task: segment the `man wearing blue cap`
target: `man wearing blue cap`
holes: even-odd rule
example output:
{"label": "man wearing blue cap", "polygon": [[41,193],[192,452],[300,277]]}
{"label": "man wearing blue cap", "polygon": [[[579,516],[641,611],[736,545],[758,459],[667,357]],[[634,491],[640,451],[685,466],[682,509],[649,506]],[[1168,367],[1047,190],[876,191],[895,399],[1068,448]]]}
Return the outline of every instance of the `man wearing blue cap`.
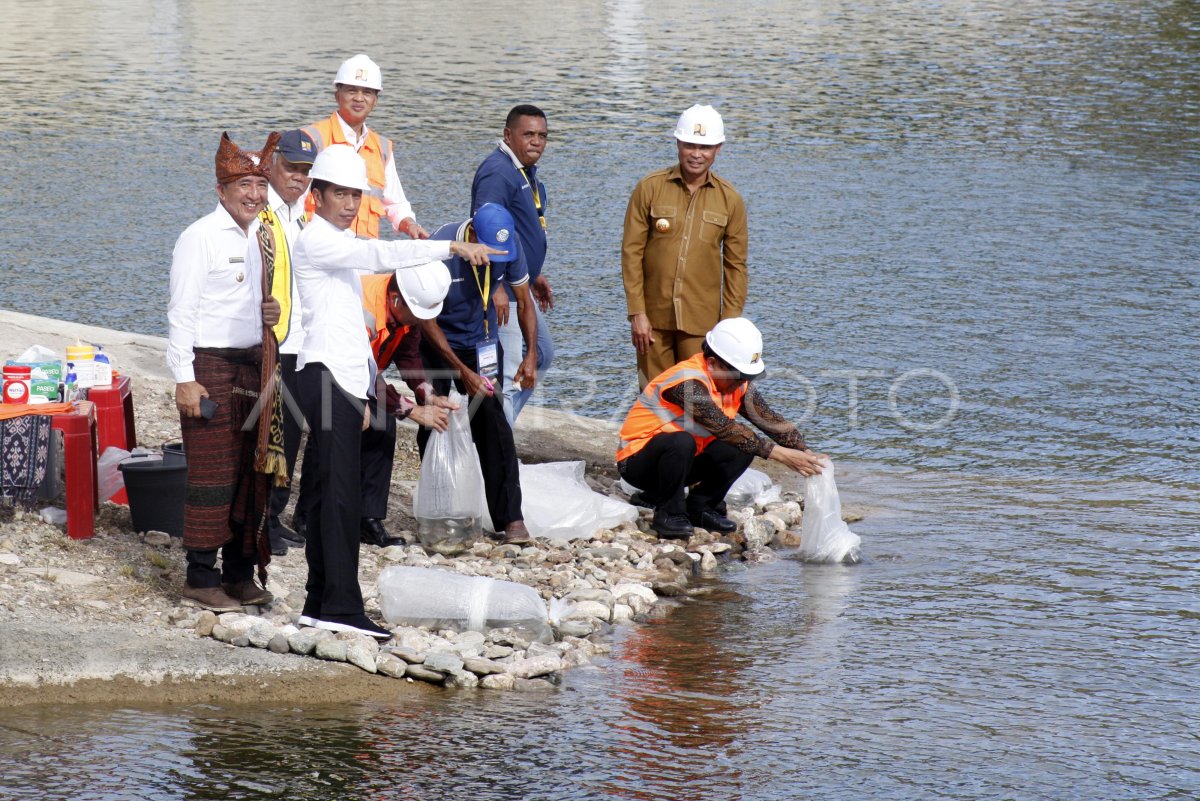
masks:
{"label": "man wearing blue cap", "polygon": [[[304,225],[305,201],[310,183],[309,174],[317,153],[316,143],[303,130],[291,130],[283,133],[270,163],[267,207],[279,221],[290,253]],[[290,307],[285,309],[286,323],[280,325],[279,359],[285,396],[283,423],[284,448],[288,476],[292,475],[303,427],[303,420],[296,402],[287,402],[298,398],[296,379],[296,358],[303,342],[298,284],[290,279],[290,290],[280,296],[291,298]],[[283,524],[279,517],[287,506],[291,487],[285,486],[272,489],[268,532],[272,554],[284,555],[290,545],[304,545],[304,536]]]}
{"label": "man wearing blue cap", "polygon": [[[499,340],[496,311],[491,301],[502,279],[512,289],[518,303],[517,317],[527,350],[512,380],[531,390],[537,383],[537,321],[529,286],[529,275],[514,230],[513,216],[498,204],[486,203],[469,219],[460,224],[445,224],[431,236],[431,240],[477,242],[508,253],[491,256],[490,265],[474,266],[458,256],[447,261],[452,283],[440,314],[433,320],[422,320],[421,356],[437,396],[448,395],[452,379],[458,391],[470,396],[471,431],[480,460],[488,509],[494,526],[506,543],[523,544],[530,540],[523,519],[518,463],[512,429],[505,416],[501,398],[503,350]],[[417,434],[422,455],[431,432],[423,427]]]}

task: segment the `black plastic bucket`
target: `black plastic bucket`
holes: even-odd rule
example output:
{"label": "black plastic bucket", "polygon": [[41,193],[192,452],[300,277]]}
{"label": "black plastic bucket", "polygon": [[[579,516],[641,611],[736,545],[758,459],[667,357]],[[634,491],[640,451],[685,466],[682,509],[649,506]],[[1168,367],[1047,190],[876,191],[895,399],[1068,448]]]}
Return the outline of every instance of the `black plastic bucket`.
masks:
{"label": "black plastic bucket", "polygon": [[169,465],[165,460],[134,459],[120,464],[127,493],[133,529],[138,532],[152,531],[163,531],[175,537],[183,536],[187,467],[186,463]]}
{"label": "black plastic bucket", "polygon": [[184,447],[182,442],[170,442],[163,444],[162,448],[163,462],[166,466],[186,465],[186,457],[184,453]]}

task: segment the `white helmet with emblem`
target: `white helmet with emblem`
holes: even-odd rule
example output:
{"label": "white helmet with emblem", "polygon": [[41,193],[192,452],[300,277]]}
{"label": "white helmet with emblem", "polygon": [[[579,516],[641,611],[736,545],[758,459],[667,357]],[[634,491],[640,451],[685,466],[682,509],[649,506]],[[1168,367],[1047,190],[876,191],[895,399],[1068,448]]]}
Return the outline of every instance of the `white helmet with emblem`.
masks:
{"label": "white helmet with emblem", "polygon": [[692,106],[680,115],[674,134],[675,138],[680,141],[694,144],[715,145],[723,143],[725,139],[722,116],[711,106],[698,104]]}
{"label": "white helmet with emblem", "polygon": [[381,91],[381,73],[377,64],[365,54],[358,54],[342,62],[338,70],[334,82],[335,89],[340,84],[352,86],[358,86]]}
{"label": "white helmet with emblem", "polygon": [[705,340],[712,352],[745,376],[757,376],[765,370],[765,364],[762,359],[763,340],[760,332],[751,321],[743,317],[723,319],[706,335]]}

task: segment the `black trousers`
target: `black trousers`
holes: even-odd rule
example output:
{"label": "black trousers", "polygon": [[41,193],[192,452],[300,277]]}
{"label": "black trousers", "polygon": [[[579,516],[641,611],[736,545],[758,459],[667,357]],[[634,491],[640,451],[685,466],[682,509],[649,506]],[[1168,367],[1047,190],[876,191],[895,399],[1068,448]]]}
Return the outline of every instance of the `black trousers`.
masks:
{"label": "black trousers", "polygon": [[[713,441],[699,455],[695,455],[695,439],[687,431],[655,435],[640,451],[617,464],[620,474],[629,483],[639,488],[645,500],[664,512],[673,514],[696,513],[706,510],[722,510],[725,496],[734,482],[755,458],[722,441]],[[691,489],[685,501],[684,489],[689,485]]]}
{"label": "black trousers", "polygon": [[[361,502],[361,514],[363,518],[385,519],[387,515],[397,438],[395,417],[386,412],[382,387],[377,394],[377,398],[368,401],[371,409],[371,423],[367,430],[362,432],[360,461],[362,497]],[[302,519],[306,517],[311,501],[316,478],[305,467],[302,471],[296,509]],[[308,464],[310,454],[314,446],[311,436],[306,444],[304,465]],[[280,511],[287,502],[286,493]]]}
{"label": "black trousers", "polygon": [[[519,481],[519,468],[512,428],[504,415],[501,392],[497,383],[497,390],[492,396],[480,395],[469,398],[471,432],[478,455],[483,477],[486,501],[494,528],[501,533],[510,522],[523,521],[521,488]],[[452,384],[461,393],[465,394],[465,387],[459,378],[451,378],[452,368],[424,339],[421,344],[421,354],[424,366],[437,395],[447,395]],[[472,370],[477,368],[477,356],[474,350],[455,350],[455,355]],[[421,426],[417,436],[419,450],[422,457],[432,431]],[[499,353],[499,361],[503,363],[503,354]]]}
{"label": "black trousers", "polygon": [[287,506],[291,492],[290,482],[292,477],[301,439],[304,423],[303,415],[300,406],[296,366],[297,354],[279,354],[279,361],[282,375],[284,410],[284,449],[290,486],[272,488],[270,504],[270,518],[269,525],[273,528],[278,525],[278,518]]}
{"label": "black trousers", "polygon": [[[199,589],[219,587],[223,583],[235,584],[252,578],[256,564],[256,558],[242,555],[240,543],[230,543],[219,549],[208,549],[204,550],[190,549],[186,550],[186,582],[188,586]],[[219,550],[221,558],[221,569],[216,567]]]}
{"label": "black trousers", "polygon": [[359,524],[361,516],[360,457],[363,400],[350,396],[341,389],[327,368],[322,363],[308,363],[299,374],[299,390],[302,407],[310,428],[304,471],[306,477],[311,475],[312,489],[307,508],[306,556],[309,572],[306,588],[308,594],[303,612],[310,615],[362,615],[364,608],[358,577],[359,551]]}

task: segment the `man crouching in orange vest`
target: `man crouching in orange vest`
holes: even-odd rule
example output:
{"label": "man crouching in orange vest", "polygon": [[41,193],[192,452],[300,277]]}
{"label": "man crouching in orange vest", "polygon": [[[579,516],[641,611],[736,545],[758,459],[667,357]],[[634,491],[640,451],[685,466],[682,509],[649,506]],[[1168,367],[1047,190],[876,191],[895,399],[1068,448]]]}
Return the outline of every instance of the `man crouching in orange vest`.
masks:
{"label": "man crouching in orange vest", "polygon": [[[695,526],[718,532],[733,532],[738,526],[725,515],[724,496],[756,456],[779,462],[807,477],[822,472],[818,460],[825,457],[809,450],[796,426],[774,412],[750,382],[764,372],[761,334],[747,318],[723,319],[706,336],[702,352],[665,370],[647,385],[623,422],[616,459],[621,477],[641,491],[632,500],[655,508],[651,527],[661,538],[689,539]],[[734,420],[739,413],[769,435],[769,440]],[[685,486],[691,488],[685,500]]]}

